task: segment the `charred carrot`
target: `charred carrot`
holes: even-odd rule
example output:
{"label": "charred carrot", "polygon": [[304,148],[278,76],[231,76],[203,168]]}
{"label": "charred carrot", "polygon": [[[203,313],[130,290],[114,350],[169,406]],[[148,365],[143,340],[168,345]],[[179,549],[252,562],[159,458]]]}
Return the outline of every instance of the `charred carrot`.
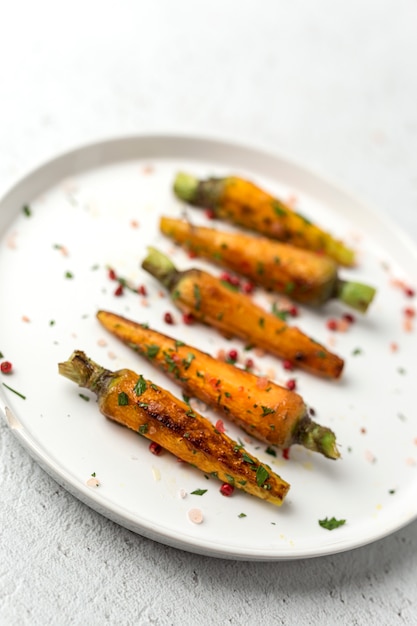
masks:
{"label": "charred carrot", "polygon": [[207,258],[221,266],[231,269],[269,290],[286,294],[292,299],[311,306],[320,306],[332,299],[336,298],[360,312],[365,313],[375,294],[375,288],[356,282],[339,279],[337,264],[329,257],[266,238],[235,232],[227,232],[201,226],[193,225],[186,221],[162,216],[159,227],[163,233],[195,254]]}
{"label": "charred carrot", "polygon": [[276,505],[281,505],[289,488],[289,484],[224,434],[215,429],[211,422],[194,411],[185,403],[175,398],[171,393],[127,368],[113,372],[97,364],[80,351],[75,351],[67,361],[59,364],[59,373],[82,387],[89,389],[97,395],[99,409],[104,416],[129,428],[160,445],[184,461],[189,463],[206,473],[214,474],[220,480]]}
{"label": "charred carrot", "polygon": [[166,374],[181,387],[187,396],[195,397],[208,405],[225,418],[233,421],[252,436],[266,443],[284,449],[298,443],[310,450],[318,452],[331,459],[337,459],[340,455],[336,445],[336,437],[331,430],[316,423],[309,417],[307,407],[299,394],[288,390],[263,377],[258,377],[231,364],[214,358],[208,354],[173,338],[111,312],[101,310],[97,314],[97,318],[106,329],[157,368]]}
{"label": "charred carrot", "polygon": [[213,327],[228,337],[236,336],[281,358],[290,361],[295,365],[312,373],[329,378],[337,378],[341,375],[344,361],[310,338],[295,327],[289,326],[282,320],[259,307],[247,296],[229,289],[230,286],[206,272],[195,268],[180,272],[168,257],[152,247],[142,263],[142,267],[160,281],[168,290],[176,306],[185,313],[191,314],[197,320]]}
{"label": "charred carrot", "polygon": [[272,238],[287,242],[299,247],[325,253],[341,265],[350,266],[355,265],[355,255],[354,251],[302,215],[296,212],[283,202],[251,182],[236,176],[231,176],[224,178],[211,178],[204,180],[199,180],[193,176],[180,172],[175,179],[173,188],[176,195],[181,199],[192,205],[212,209],[216,218],[223,219]]}

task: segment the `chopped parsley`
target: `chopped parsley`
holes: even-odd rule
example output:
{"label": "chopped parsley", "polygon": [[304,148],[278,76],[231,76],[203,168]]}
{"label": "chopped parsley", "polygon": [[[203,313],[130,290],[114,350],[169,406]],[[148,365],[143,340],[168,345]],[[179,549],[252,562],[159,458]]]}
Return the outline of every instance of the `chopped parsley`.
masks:
{"label": "chopped parsley", "polygon": [[22,210],[23,212],[26,217],[30,217],[32,214],[31,209],[29,205],[24,205],[22,208]]}
{"label": "chopped parsley", "polygon": [[269,477],[269,474],[266,468],[261,465],[259,465],[256,472],[256,481],[258,486],[261,487]]}
{"label": "chopped parsley", "polygon": [[145,380],[141,374],[134,388],[134,391],[137,396],[139,396],[143,394],[147,388],[147,384]]}
{"label": "chopped parsley", "polygon": [[245,452],[243,452],[242,457],[243,461],[248,463],[250,464],[254,464],[254,462],[250,456]]}
{"label": "chopped parsley", "polygon": [[160,349],[161,348],[157,345],[155,344],[151,344],[147,346],[146,347],[146,355],[148,358],[152,358],[156,357]]}
{"label": "chopped parsley", "polygon": [[287,215],[287,212],[276,199],[272,203],[272,207],[276,215],[280,217],[283,217]]}
{"label": "chopped parsley", "polygon": [[120,392],[118,395],[118,405],[121,406],[126,406],[129,404],[129,400],[128,395],[124,392]]}
{"label": "chopped parsley", "polygon": [[318,520],[319,525],[324,528],[328,530],[332,530],[341,526],[345,524],[346,520],[344,519],[337,520],[335,517],[329,518],[325,518],[321,520]]}
{"label": "chopped parsley", "polygon": [[182,360],[182,363],[185,369],[187,370],[190,366],[192,362],[195,358],[195,356],[193,353],[189,353],[187,356],[187,358]]}
{"label": "chopped parsley", "polygon": [[138,432],[142,435],[146,434],[148,430],[148,424],[146,423],[139,426]]}
{"label": "chopped parsley", "polygon": [[65,278],[70,279],[72,279],[74,276],[72,272],[68,271],[65,274]]}
{"label": "chopped parsley", "polygon": [[262,416],[265,416],[270,414],[275,413],[275,409],[273,409],[269,407],[262,405],[261,404],[262,412]]}
{"label": "chopped parsley", "polygon": [[79,397],[83,399],[83,400],[88,402],[90,401],[90,397],[82,393],[79,393]]}
{"label": "chopped parsley", "polygon": [[26,399],[26,396],[25,396],[11,387],[6,384],[7,383],[2,382],[3,386],[7,388],[7,389],[23,399]]}
{"label": "chopped parsley", "polygon": [[194,289],[193,287],[195,302],[195,308],[197,311],[200,310],[201,306],[201,296],[200,287],[196,284],[194,284]]}
{"label": "chopped parsley", "polygon": [[241,512],[238,516],[238,518],[245,518],[247,515],[246,514],[242,512],[242,514]]}
{"label": "chopped parsley", "polygon": [[277,453],[275,449],[269,446],[265,449],[265,451],[266,453],[272,456],[276,457],[277,455]]}
{"label": "chopped parsley", "polygon": [[204,495],[207,491],[207,489],[197,489],[193,491],[192,490],[191,495],[196,495],[200,496]]}

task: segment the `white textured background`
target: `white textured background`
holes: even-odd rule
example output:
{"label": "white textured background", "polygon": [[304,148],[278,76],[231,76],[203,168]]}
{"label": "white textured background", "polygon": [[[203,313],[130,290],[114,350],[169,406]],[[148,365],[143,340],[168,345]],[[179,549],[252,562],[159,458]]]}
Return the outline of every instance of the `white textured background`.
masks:
{"label": "white textured background", "polygon": [[[417,240],[417,0],[350,0],[349,4],[330,0],[212,0],[206,3],[187,0],[74,0],[0,1],[0,192],[39,162],[78,144],[115,135],[155,131],[195,132],[263,145],[335,180],[391,216]],[[415,625],[417,621],[417,522],[378,543],[344,554],[300,562],[248,563],[218,560],[189,554],[148,541],[98,516],[59,487],[29,458],[0,421],[1,492],[0,624],[5,626],[38,625],[133,625],[254,624],[273,625],[342,624]]]}

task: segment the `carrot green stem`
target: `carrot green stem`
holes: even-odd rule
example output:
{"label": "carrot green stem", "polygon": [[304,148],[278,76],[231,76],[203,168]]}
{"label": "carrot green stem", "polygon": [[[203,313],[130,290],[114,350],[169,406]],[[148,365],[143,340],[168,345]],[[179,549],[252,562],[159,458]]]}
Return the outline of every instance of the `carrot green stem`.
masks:
{"label": "carrot green stem", "polygon": [[148,247],[148,254],[142,263],[142,268],[147,271],[159,281],[169,290],[170,290],[176,282],[180,273],[176,268],[172,261],[165,255],[153,247]]}
{"label": "carrot green stem", "polygon": [[341,457],[336,445],[336,437],[332,430],[316,423],[307,417],[301,420],[294,435],[294,443],[298,443],[311,451],[318,452],[330,459],[336,459]]}
{"label": "carrot green stem", "polygon": [[177,174],[174,183],[174,191],[177,196],[182,200],[186,202],[193,202],[195,198],[199,183],[198,179],[195,177],[186,173],[181,172]]}
{"label": "carrot green stem", "polygon": [[376,291],[374,287],[360,283],[338,279],[336,287],[336,297],[349,306],[363,313],[366,312],[375,295]]}
{"label": "carrot green stem", "polygon": [[79,386],[90,390],[98,394],[112,375],[110,371],[98,365],[91,359],[86,356],[84,352],[78,350],[73,352],[70,358],[66,361],[58,364],[58,369],[59,373],[74,382]]}

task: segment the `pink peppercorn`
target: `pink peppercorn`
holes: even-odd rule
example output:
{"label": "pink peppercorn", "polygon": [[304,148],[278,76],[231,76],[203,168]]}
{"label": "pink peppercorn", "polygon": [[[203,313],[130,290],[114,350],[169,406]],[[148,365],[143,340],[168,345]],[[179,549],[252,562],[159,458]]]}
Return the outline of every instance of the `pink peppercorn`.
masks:
{"label": "pink peppercorn", "polygon": [[293,369],[293,365],[291,361],[289,360],[284,360],[283,362],[283,366],[285,370],[292,371]]}
{"label": "pink peppercorn", "polygon": [[289,455],[290,449],[288,448],[286,448],[282,450],[282,455],[284,459],[289,460],[290,456]]}
{"label": "pink peppercorn", "polygon": [[204,212],[206,218],[211,220],[215,219],[215,211],[212,209],[206,209]]}
{"label": "pink peppercorn", "polygon": [[253,283],[248,282],[244,282],[242,286],[242,291],[247,294],[252,294],[254,290],[255,287]]}
{"label": "pink peppercorn", "polygon": [[286,383],[286,385],[287,389],[292,390],[290,391],[295,390],[296,386],[296,380],[294,379],[289,379]]}
{"label": "pink peppercorn", "polygon": [[224,483],[220,488],[220,493],[224,496],[229,497],[233,494],[234,490],[234,487],[231,485],[227,483]]}
{"label": "pink peppercorn", "polygon": [[409,307],[404,310],[404,314],[408,317],[411,318],[415,317],[415,315],[416,313],[414,308]]}
{"label": "pink peppercorn", "polygon": [[412,297],[414,297],[415,293],[415,291],[411,288],[406,288],[405,291],[405,295],[411,298]]}
{"label": "pink peppercorn", "polygon": [[174,324],[174,319],[171,313],[170,312],[166,312],[164,315],[164,319],[165,323],[172,325]]}
{"label": "pink peppercorn", "polygon": [[332,319],[327,320],[327,321],[326,325],[328,329],[332,331],[336,331],[338,327],[338,325],[337,320],[336,320],[332,318]]}
{"label": "pink peppercorn", "polygon": [[149,446],[149,449],[151,453],[157,456],[161,455],[163,449],[161,445],[155,442],[151,442]]}
{"label": "pink peppercorn", "polygon": [[254,363],[253,359],[249,358],[245,360],[245,369],[249,370],[254,368]]}
{"label": "pink peppercorn", "polygon": [[116,280],[116,272],[112,269],[110,268],[108,271],[108,276],[110,280]]}
{"label": "pink peppercorn", "polygon": [[121,296],[123,293],[123,287],[120,283],[116,289],[115,288],[114,295],[117,296]]}
{"label": "pink peppercorn", "polygon": [[9,374],[12,370],[12,363],[8,361],[3,361],[0,366],[1,372],[5,374]]}
{"label": "pink peppercorn", "polygon": [[228,359],[231,361],[236,362],[238,358],[238,352],[234,349],[233,349],[229,351],[228,355]]}
{"label": "pink peppercorn", "polygon": [[143,296],[147,296],[147,290],[145,286],[143,285],[139,285],[137,289],[138,294]]}
{"label": "pink peppercorn", "polygon": [[297,317],[299,313],[298,307],[297,307],[294,305],[288,309],[288,313],[293,317]]}
{"label": "pink peppercorn", "polygon": [[184,313],[182,317],[183,323],[187,325],[190,325],[194,323],[194,317],[192,313]]}
{"label": "pink peppercorn", "polygon": [[355,318],[352,314],[348,313],[344,313],[342,317],[343,319],[349,323],[353,323],[355,322]]}

